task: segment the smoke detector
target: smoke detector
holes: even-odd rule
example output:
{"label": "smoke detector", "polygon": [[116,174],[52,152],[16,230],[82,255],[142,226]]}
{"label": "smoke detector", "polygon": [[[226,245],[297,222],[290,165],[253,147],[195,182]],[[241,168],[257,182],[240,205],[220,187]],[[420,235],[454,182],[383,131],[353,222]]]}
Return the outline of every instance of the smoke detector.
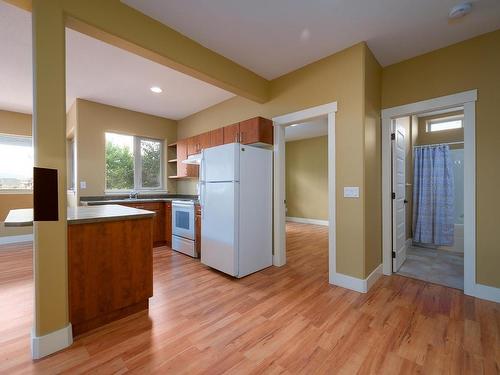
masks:
{"label": "smoke detector", "polygon": [[472,4],[469,2],[465,2],[452,7],[449,13],[449,18],[452,19],[460,18],[466,15],[471,12],[472,8]]}

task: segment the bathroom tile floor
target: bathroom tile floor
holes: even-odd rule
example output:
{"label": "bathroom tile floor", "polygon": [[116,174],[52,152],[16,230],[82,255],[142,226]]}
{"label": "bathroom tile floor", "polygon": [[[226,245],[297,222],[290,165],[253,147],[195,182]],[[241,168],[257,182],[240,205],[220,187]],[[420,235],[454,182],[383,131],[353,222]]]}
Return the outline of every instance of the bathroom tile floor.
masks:
{"label": "bathroom tile floor", "polygon": [[401,275],[433,283],[463,290],[464,286],[463,263],[463,254],[449,251],[426,248],[420,247],[412,246],[407,249],[407,258],[397,273]]}

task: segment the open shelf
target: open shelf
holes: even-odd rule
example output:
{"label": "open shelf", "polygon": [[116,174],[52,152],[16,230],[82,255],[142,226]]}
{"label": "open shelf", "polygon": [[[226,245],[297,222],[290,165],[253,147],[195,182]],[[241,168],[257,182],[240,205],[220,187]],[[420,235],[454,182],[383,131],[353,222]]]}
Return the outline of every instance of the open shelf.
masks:
{"label": "open shelf", "polygon": [[167,163],[177,163],[177,159],[171,159],[167,161],[169,162]]}
{"label": "open shelf", "polygon": [[177,142],[174,142],[167,145],[169,147],[176,147],[177,146]]}

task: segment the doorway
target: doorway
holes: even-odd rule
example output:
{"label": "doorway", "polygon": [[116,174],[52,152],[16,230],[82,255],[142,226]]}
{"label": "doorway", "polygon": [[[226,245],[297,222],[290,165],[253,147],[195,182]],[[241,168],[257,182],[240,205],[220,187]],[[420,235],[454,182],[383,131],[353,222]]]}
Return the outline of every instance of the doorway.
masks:
{"label": "doorway", "polygon": [[463,106],[452,109],[397,118],[392,120],[392,178],[393,260],[392,271],[400,275],[463,290],[464,264],[463,258],[464,240],[463,234],[464,202],[464,190],[463,149],[464,145]]}
{"label": "doorway", "polygon": [[[421,267],[427,274],[428,281],[444,284],[443,280],[429,280],[429,274],[439,274],[433,267],[439,256],[441,263],[454,262],[456,267],[463,269],[463,288],[465,294],[476,295],[475,264],[475,102],[477,98],[477,91],[473,90],[387,109],[382,111],[383,232],[383,271],[387,276],[397,271],[404,273],[411,263],[426,260],[428,267]],[[426,140],[407,139],[408,135],[403,123],[407,121],[415,127],[426,127],[422,135],[429,135],[432,126],[436,129],[450,126],[453,114],[460,117],[463,130],[463,139],[451,140],[442,139],[432,143]],[[438,194],[441,200],[438,207],[432,202],[434,210],[428,210],[430,203],[426,202],[425,186],[415,187],[406,179],[405,156],[411,154],[413,169],[410,175],[419,180],[412,183],[425,184],[425,179],[418,178],[421,173],[429,177],[429,170],[414,170],[425,164],[435,163],[446,170],[434,171],[441,180],[440,184],[427,185],[427,189],[440,189],[432,192],[434,197]],[[462,172],[464,177],[460,182],[463,186],[463,211],[460,206],[457,210],[463,221],[463,240],[455,218],[455,206],[459,206],[454,200],[456,192],[454,188],[455,180],[451,177]],[[433,212],[439,216],[440,223],[434,218],[426,218],[425,215]],[[463,241],[463,254],[447,245],[453,244],[460,248]],[[454,157],[461,166],[457,171],[453,171]],[[463,147],[461,153],[452,154],[453,149]],[[410,144],[411,152],[402,146]],[[431,240],[427,239],[429,223]],[[412,223],[411,227],[406,223],[409,219]],[[446,228],[439,228],[442,223]],[[447,214],[446,220],[442,221]]]}
{"label": "doorway", "polygon": [[336,265],[335,248],[336,244],[334,228],[335,228],[335,114],[337,110],[337,102],[330,103],[273,118],[274,128],[274,247],[273,264],[276,266],[282,266],[286,264],[286,163],[285,130],[287,126],[304,123],[312,119],[326,117],[327,125],[328,163],[328,266],[329,283],[333,283],[336,272]]}

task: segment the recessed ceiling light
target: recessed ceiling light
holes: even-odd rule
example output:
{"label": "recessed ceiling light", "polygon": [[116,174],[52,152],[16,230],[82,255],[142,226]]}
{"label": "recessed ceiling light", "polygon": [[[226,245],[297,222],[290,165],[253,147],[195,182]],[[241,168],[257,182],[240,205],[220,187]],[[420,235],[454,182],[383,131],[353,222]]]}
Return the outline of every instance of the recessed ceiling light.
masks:
{"label": "recessed ceiling light", "polygon": [[460,18],[466,15],[471,12],[472,8],[472,4],[469,2],[465,2],[452,7],[449,13],[449,18],[452,19]]}
{"label": "recessed ceiling light", "polygon": [[161,93],[163,91],[160,87],[156,86],[154,86],[149,89],[154,93]]}

